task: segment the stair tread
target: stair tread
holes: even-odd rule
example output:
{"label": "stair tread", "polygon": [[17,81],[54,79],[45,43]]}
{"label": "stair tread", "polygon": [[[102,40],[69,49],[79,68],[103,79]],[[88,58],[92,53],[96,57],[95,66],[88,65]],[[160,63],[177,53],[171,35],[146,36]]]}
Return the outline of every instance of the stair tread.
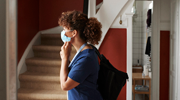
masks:
{"label": "stair tread", "polygon": [[55,82],[60,84],[60,77],[58,73],[44,73],[34,72],[30,72],[26,71],[26,72],[19,75],[19,80],[21,81],[36,82]]}
{"label": "stair tread", "polygon": [[37,89],[33,89],[19,88],[18,91],[18,100],[22,100],[20,99],[25,100],[66,100],[67,98],[67,93],[66,91],[58,90],[49,90]]}
{"label": "stair tread", "polygon": [[59,77],[59,74],[55,73],[47,73],[33,72],[29,72],[27,71],[19,75],[26,75],[39,76],[44,76],[45,77],[46,76]]}
{"label": "stair tread", "polygon": [[55,61],[59,61],[61,60],[56,58],[52,58],[40,57],[33,57],[25,59],[28,60],[40,60],[53,61],[51,60]]}
{"label": "stair tread", "polygon": [[59,81],[57,82],[50,82],[36,81],[37,82],[29,81],[20,81],[20,85],[21,83],[20,88],[36,89],[53,90],[61,90],[60,82]]}
{"label": "stair tread", "polygon": [[33,50],[40,51],[57,51],[57,52],[61,50],[61,46],[57,46],[49,45],[34,45],[33,48]]}
{"label": "stair tread", "polygon": [[18,97],[18,100],[68,100],[66,99],[19,99]]}
{"label": "stair tread", "polygon": [[59,38],[60,40],[61,37],[59,32],[59,34],[53,33],[55,34],[41,34],[41,37],[44,38]]}
{"label": "stair tread", "polygon": [[60,90],[51,90],[37,89],[31,89],[23,88],[19,88],[18,91],[18,93],[25,93],[38,94],[52,94],[63,95],[61,94],[66,95],[66,91]]}
{"label": "stair tread", "polygon": [[38,65],[45,66],[60,66],[61,64],[61,59],[59,58],[49,58],[37,57],[33,57],[31,58],[27,58],[26,60],[26,64],[27,66],[31,65],[38,66]]}
{"label": "stair tread", "polygon": [[[60,52],[62,46],[50,45],[34,45],[33,48],[33,50],[40,51],[57,51],[58,52],[59,51]],[[75,51],[76,52],[75,48],[72,46],[72,51]]]}

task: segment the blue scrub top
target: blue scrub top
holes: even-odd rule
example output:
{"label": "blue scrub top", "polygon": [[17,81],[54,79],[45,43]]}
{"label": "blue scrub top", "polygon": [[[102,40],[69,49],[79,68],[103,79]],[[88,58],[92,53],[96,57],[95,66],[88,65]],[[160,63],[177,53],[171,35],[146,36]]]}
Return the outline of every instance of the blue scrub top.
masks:
{"label": "blue scrub top", "polygon": [[71,100],[103,100],[100,93],[97,89],[97,85],[98,73],[100,67],[98,61],[97,54],[96,54],[94,49],[85,49],[77,55],[75,59],[69,67],[70,73],[69,71],[68,77],[69,77],[80,84],[74,88],[68,91],[68,99]]}

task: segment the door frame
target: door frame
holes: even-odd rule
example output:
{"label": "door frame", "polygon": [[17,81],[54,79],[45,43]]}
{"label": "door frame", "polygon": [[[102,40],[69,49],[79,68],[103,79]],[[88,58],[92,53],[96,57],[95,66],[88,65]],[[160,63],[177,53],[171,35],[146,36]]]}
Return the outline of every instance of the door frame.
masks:
{"label": "door frame", "polygon": [[[177,55],[178,53],[177,62],[177,67],[178,65],[177,70],[177,94],[176,100],[180,100],[180,95],[177,95],[179,94],[180,94],[180,85],[179,86],[178,84],[180,84],[180,78],[179,79],[180,75],[180,66],[179,68],[180,64],[180,30],[178,27],[178,29],[177,36],[178,34],[177,39],[177,50],[178,48],[177,52],[178,50]],[[180,26],[180,0],[177,0],[178,6],[178,18],[179,22],[178,23],[179,25],[177,26]]]}
{"label": "door frame", "polygon": [[[180,29],[178,29],[178,34],[179,32],[178,37],[178,55],[179,53],[178,60],[178,66],[180,66]],[[178,5],[179,13],[178,11],[179,17],[179,27],[180,25],[180,0],[178,0],[178,3],[179,7]],[[178,89],[177,94],[180,94],[180,85],[178,85]],[[180,67],[178,67],[178,76],[179,78],[180,76]],[[179,82],[176,84],[180,84],[180,79],[178,78],[177,82]],[[178,95],[177,98],[177,100],[180,100],[180,95]]]}
{"label": "door frame", "polygon": [[[173,78],[172,77],[176,78],[174,79],[176,81],[177,75],[176,74],[178,74],[176,69],[175,69],[175,75],[173,70],[172,72],[172,66],[173,64],[171,63],[175,63],[174,62],[172,61],[177,59],[173,59],[172,54],[173,51],[174,53],[174,47],[172,47],[172,40],[173,42],[172,38],[176,38],[176,39],[175,40],[177,43],[178,39],[177,40],[178,35],[177,32],[178,33],[177,31],[176,35],[177,33],[177,36],[175,37],[175,35],[170,34],[170,62],[169,67],[170,65],[169,71],[170,75],[169,73],[169,100],[171,100],[173,95],[172,94],[174,90],[175,96],[178,94],[176,94],[176,90],[177,89],[173,90],[174,81],[173,82],[171,81]],[[174,31],[173,28],[174,25],[172,24],[175,24],[172,16],[174,16],[173,10],[174,10],[173,6],[175,6],[172,4],[176,4],[177,6],[177,0],[171,0],[170,7],[170,13],[171,11],[170,16],[171,20],[170,18],[171,22],[170,25],[170,29],[171,33]],[[175,86],[177,84],[175,81]],[[179,51],[175,51],[176,53],[175,54]],[[177,63],[179,62],[177,61],[175,62]],[[177,65],[175,64],[176,65],[175,68],[176,68]],[[175,99],[173,100],[176,100],[176,96]],[[175,45],[174,45],[175,47],[177,46]],[[176,16],[176,11],[175,14]]]}
{"label": "door frame", "polygon": [[152,58],[151,56],[152,60],[151,59],[152,63],[151,64],[152,68],[152,78],[151,85],[152,83],[151,94],[151,100],[159,100],[159,92],[160,88],[159,90],[160,76],[160,19],[159,17],[161,13],[160,12],[160,7],[161,3],[160,0],[153,0],[153,9],[152,24],[152,36],[151,40],[153,41],[151,41],[152,47]]}
{"label": "door frame", "polygon": [[17,0],[6,0],[6,100],[17,100],[17,69]]}
{"label": "door frame", "polygon": [[[180,67],[179,69],[180,63],[180,39],[179,41],[180,37],[180,29],[178,28],[177,30],[177,34],[176,38],[177,40],[177,44],[175,45],[177,48],[177,52],[176,53],[178,54],[176,59],[177,59],[176,65],[177,69],[175,70],[177,70],[175,76],[176,79],[176,83],[175,83],[177,87],[176,89],[178,89],[173,91],[177,94],[174,95],[176,96],[175,99],[176,100],[180,100],[180,95],[177,95],[180,94],[180,86],[177,84],[180,84],[180,78],[179,80],[180,75],[179,71],[180,73]],[[171,0],[171,4],[170,4],[172,7],[172,2],[173,2],[177,3],[178,7],[178,13],[177,11],[178,15],[177,13],[178,18],[177,16],[179,22],[178,23],[179,25],[177,26],[180,26],[180,0]],[[171,74],[173,74],[170,69],[170,73],[169,77],[171,78]],[[169,93],[171,93],[171,89],[170,88],[171,86],[169,88]],[[171,99],[171,94],[169,94],[170,96],[169,95],[169,100]],[[172,24],[173,24],[171,21],[171,31],[172,29]],[[172,62],[170,59],[171,63],[170,61],[170,67]],[[170,86],[171,84],[171,82],[169,82]],[[172,14],[171,12],[171,16],[173,16]],[[172,17],[171,18],[172,21]],[[171,58],[171,55],[170,56]]]}

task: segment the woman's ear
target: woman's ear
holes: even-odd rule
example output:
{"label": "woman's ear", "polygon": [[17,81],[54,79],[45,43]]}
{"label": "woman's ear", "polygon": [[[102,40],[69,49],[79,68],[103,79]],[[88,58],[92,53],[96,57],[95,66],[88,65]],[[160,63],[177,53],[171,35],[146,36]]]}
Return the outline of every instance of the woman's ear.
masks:
{"label": "woman's ear", "polygon": [[73,37],[77,36],[78,32],[79,31],[75,30],[72,32]]}

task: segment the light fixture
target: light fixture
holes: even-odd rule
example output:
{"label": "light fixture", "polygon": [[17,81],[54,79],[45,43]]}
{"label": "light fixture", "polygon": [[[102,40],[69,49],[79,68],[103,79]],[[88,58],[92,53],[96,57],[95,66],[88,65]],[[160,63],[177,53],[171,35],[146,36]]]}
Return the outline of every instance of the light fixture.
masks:
{"label": "light fixture", "polygon": [[120,19],[119,24],[122,24],[122,15],[120,15]]}

